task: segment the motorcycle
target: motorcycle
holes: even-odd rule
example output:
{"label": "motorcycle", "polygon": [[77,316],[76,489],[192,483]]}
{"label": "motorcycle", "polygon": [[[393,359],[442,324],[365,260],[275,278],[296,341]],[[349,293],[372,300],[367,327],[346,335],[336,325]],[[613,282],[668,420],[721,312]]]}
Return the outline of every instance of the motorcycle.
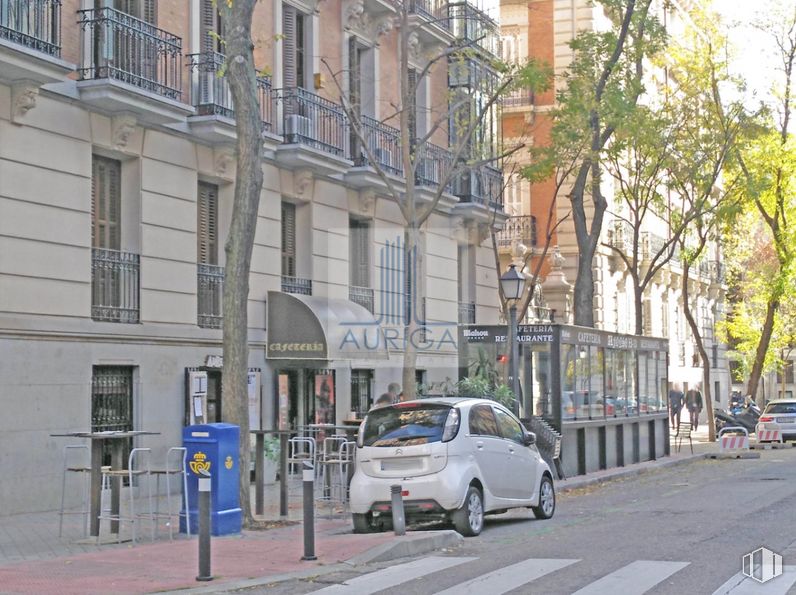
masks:
{"label": "motorcycle", "polygon": [[737,413],[728,412],[718,409],[714,410],[714,417],[716,421],[716,432],[725,427],[739,426],[745,428],[750,433],[754,432],[761,412],[760,408],[753,402],[746,401]]}

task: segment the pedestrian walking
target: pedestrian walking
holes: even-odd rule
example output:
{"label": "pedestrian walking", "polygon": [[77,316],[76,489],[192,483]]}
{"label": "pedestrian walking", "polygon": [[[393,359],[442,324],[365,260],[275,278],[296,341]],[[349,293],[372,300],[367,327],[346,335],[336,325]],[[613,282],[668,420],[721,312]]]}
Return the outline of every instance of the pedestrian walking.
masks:
{"label": "pedestrian walking", "polygon": [[672,429],[675,429],[679,431],[681,413],[684,401],[684,395],[679,384],[674,384],[672,388],[669,392],[669,404]]}
{"label": "pedestrian walking", "polygon": [[387,394],[389,394],[392,401],[392,403],[397,403],[399,399],[398,398],[400,393],[402,392],[399,383],[393,382],[388,384]]}
{"label": "pedestrian walking", "polygon": [[695,387],[688,390],[685,397],[685,403],[690,415],[690,419],[693,430],[697,430],[699,421],[699,415],[703,406],[703,401],[699,385],[696,385]]}
{"label": "pedestrian walking", "polygon": [[392,396],[388,393],[382,393],[376,400],[372,408],[387,406],[393,404]]}

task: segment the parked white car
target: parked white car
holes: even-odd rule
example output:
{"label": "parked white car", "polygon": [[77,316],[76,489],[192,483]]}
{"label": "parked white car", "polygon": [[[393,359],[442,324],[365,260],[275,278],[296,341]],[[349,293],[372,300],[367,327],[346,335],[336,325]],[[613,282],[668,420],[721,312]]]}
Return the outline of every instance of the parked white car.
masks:
{"label": "parked white car", "polygon": [[781,434],[783,441],[787,441],[796,440],[796,399],[781,399],[768,402],[761,414],[756,425],[756,433],[759,438],[761,430],[778,430]]}
{"label": "parked white car", "polygon": [[401,484],[406,520],[451,520],[457,531],[466,536],[478,535],[482,531],[485,514],[494,514],[518,507],[530,507],[537,518],[548,519],[553,516],[556,503],[552,472],[537,450],[535,435],[524,428],[514,415],[496,402],[484,399],[458,398],[429,398],[375,408],[368,413],[359,430],[356,455],[356,470],[350,486],[350,502],[355,532],[365,532],[388,527],[391,521],[391,485]]}

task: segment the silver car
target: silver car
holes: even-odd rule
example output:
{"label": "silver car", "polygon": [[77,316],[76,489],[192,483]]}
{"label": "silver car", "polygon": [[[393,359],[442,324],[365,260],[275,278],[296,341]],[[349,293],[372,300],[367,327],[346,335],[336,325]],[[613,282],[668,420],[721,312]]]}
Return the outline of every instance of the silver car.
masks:
{"label": "silver car", "polygon": [[757,435],[760,436],[760,430],[779,430],[783,441],[792,440],[796,440],[796,399],[782,399],[770,401],[761,414],[756,427]]}

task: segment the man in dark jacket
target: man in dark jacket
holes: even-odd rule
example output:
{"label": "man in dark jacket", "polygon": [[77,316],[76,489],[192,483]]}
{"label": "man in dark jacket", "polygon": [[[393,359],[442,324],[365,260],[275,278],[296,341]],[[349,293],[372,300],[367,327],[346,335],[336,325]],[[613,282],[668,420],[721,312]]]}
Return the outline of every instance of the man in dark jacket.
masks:
{"label": "man in dark jacket", "polygon": [[699,420],[699,416],[703,406],[703,402],[701,393],[699,389],[699,384],[688,390],[685,397],[685,404],[689,411],[692,428],[693,430],[697,430]]}
{"label": "man in dark jacket", "polygon": [[680,390],[680,385],[674,384],[672,388],[669,392],[669,406],[672,429],[679,430],[680,420],[684,397],[682,390]]}

